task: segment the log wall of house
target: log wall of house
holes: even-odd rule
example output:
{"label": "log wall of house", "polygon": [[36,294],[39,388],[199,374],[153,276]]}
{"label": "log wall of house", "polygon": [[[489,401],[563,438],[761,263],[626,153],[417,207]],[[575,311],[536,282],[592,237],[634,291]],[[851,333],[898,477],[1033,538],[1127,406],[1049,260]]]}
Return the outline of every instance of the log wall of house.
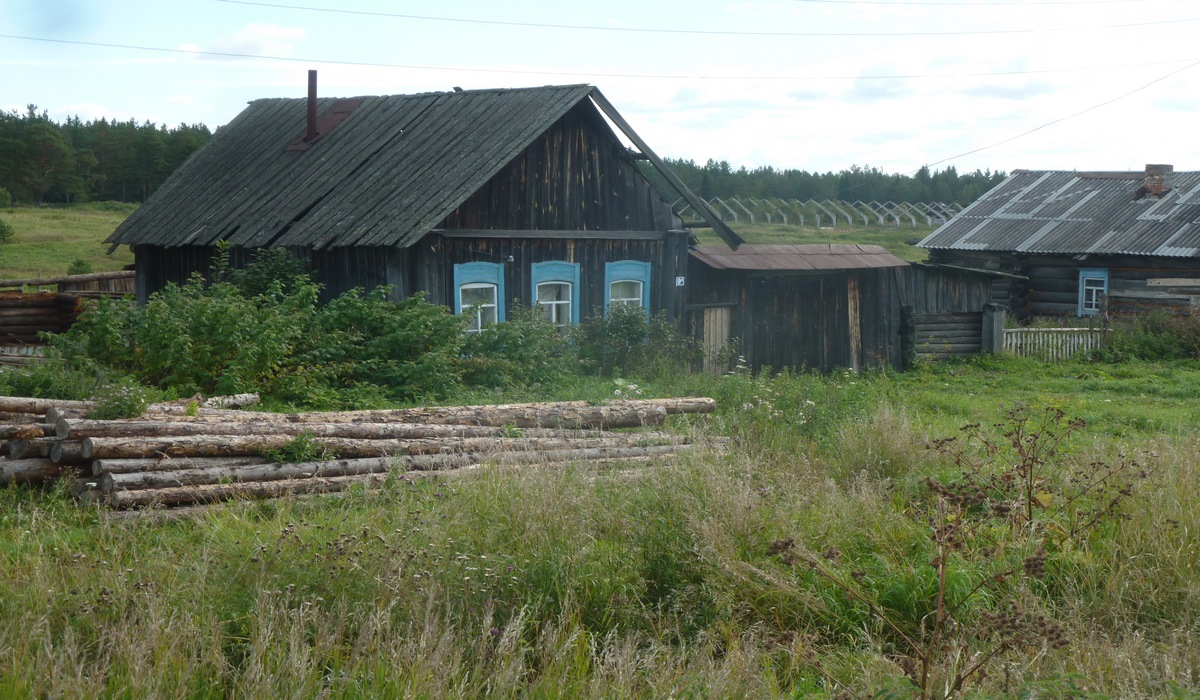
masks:
{"label": "log wall of house", "polygon": [[680,221],[667,202],[641,173],[632,159],[616,144],[611,136],[603,134],[577,110],[567,114],[444,220],[439,228],[452,229],[635,231],[661,231],[680,228]]}
{"label": "log wall of house", "polygon": [[1033,255],[1017,256],[1003,253],[943,251],[931,251],[931,261],[993,269],[1025,276],[1028,281],[1009,281],[1009,309],[1019,318],[1038,316],[1076,317],[1078,313],[1079,270],[1100,268],[1108,271],[1108,312],[1114,315],[1137,315],[1159,310],[1180,311],[1200,307],[1200,260],[1189,258],[1138,256],[1088,256],[1081,261],[1066,255]]}

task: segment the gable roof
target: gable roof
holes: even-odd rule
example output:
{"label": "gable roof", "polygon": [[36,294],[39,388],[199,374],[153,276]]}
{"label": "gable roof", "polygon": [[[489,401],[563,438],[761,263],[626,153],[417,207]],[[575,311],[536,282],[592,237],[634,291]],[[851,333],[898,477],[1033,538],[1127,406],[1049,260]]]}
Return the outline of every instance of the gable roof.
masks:
{"label": "gable roof", "polygon": [[690,255],[713,269],[725,269],[781,272],[790,271],[813,271],[897,267],[909,265],[879,245],[835,244],[755,245],[745,244],[734,250],[722,245],[710,245],[696,246],[690,251]]}
{"label": "gable roof", "polygon": [[1060,254],[1114,254],[1183,257],[1200,257],[1200,172],[1167,172],[1164,182],[1169,189],[1162,197],[1142,197],[1145,172],[1017,171],[917,244],[922,248]]}
{"label": "gable roof", "polygon": [[[166,246],[211,245],[220,240],[245,247],[304,246],[316,249],[341,246],[408,246],[420,239],[568,112],[582,104],[618,146],[620,142],[596,109],[612,110],[597,89],[586,84],[535,88],[480,90],[339,99],[323,98],[316,102],[325,133],[310,144],[304,144],[308,100],[277,98],[255,100],[181,167],[109,237],[107,242]],[[731,246],[742,240],[675,177],[618,116],[614,121],[662,174]]]}

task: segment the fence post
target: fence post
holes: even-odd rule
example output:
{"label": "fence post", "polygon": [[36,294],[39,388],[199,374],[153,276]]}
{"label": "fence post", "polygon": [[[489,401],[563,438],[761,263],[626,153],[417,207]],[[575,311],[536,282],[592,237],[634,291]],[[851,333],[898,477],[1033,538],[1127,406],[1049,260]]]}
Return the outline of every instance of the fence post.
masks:
{"label": "fence post", "polygon": [[981,342],[981,351],[987,354],[998,354],[1003,350],[1004,342],[1004,332],[1006,312],[1006,307],[1002,305],[988,302],[984,307],[982,317]]}

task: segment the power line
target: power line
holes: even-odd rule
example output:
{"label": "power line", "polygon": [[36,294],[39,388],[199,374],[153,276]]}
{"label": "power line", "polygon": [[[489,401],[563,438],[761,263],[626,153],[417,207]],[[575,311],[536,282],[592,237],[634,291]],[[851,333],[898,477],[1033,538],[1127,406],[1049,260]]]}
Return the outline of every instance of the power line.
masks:
{"label": "power line", "polygon": [[1168,79],[1200,64],[1199,60],[1188,65],[1168,73],[1123,94],[1079,111],[1050,121],[1006,139],[927,164],[925,167],[935,166],[953,160],[1006,144],[1048,127],[1082,115],[1124,99],[1145,90],[1158,83]]}
{"label": "power line", "polygon": [[1004,35],[1049,32],[1082,31],[1155,26],[1200,22],[1200,18],[1184,18],[1103,25],[1067,27],[1047,27],[1012,29],[991,29],[959,31],[869,32],[797,32],[767,31],[697,30],[662,28],[643,28],[524,22],[460,18],[351,10],[336,8],[257,2],[249,0],[214,0],[223,3],[241,5],[337,14],[481,25],[547,29],[713,36],[786,37],[898,37]]}
{"label": "power line", "polygon": [[0,39],[6,39],[163,53],[263,60],[298,63],[455,72],[576,77],[582,76],[633,79],[710,80],[777,81],[883,80],[931,79],[975,77],[997,77],[1111,70],[1175,64],[1197,60],[1190,58],[1103,66],[1097,65],[1068,68],[928,74],[840,75],[716,75],[694,74],[643,74],[596,72],[584,70],[576,71],[525,70],[496,68],[470,68],[275,56],[269,55],[146,46],[0,34]]}

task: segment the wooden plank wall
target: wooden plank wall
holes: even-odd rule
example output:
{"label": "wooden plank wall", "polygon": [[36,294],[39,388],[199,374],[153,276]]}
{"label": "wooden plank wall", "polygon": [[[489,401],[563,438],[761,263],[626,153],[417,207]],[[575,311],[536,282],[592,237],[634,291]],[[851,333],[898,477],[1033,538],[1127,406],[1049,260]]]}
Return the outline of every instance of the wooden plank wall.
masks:
{"label": "wooden plank wall", "polygon": [[444,220],[439,229],[515,229],[615,231],[628,230],[661,231],[682,227],[670,206],[638,169],[634,162],[607,136],[600,133],[575,110],[560,120]]}
{"label": "wooden plank wall", "polygon": [[457,238],[430,234],[418,244],[413,254],[416,271],[416,288],[428,290],[431,302],[453,306],[453,264],[470,262],[490,262],[504,264],[506,297],[522,304],[530,304],[532,264],[549,260],[580,263],[580,313],[584,316],[602,312],[605,295],[604,284],[606,263],[624,260],[651,262],[651,281],[650,300],[652,313],[663,312],[673,321],[682,317],[685,287],[675,287],[675,277],[686,269],[687,233],[664,233],[661,239]]}

